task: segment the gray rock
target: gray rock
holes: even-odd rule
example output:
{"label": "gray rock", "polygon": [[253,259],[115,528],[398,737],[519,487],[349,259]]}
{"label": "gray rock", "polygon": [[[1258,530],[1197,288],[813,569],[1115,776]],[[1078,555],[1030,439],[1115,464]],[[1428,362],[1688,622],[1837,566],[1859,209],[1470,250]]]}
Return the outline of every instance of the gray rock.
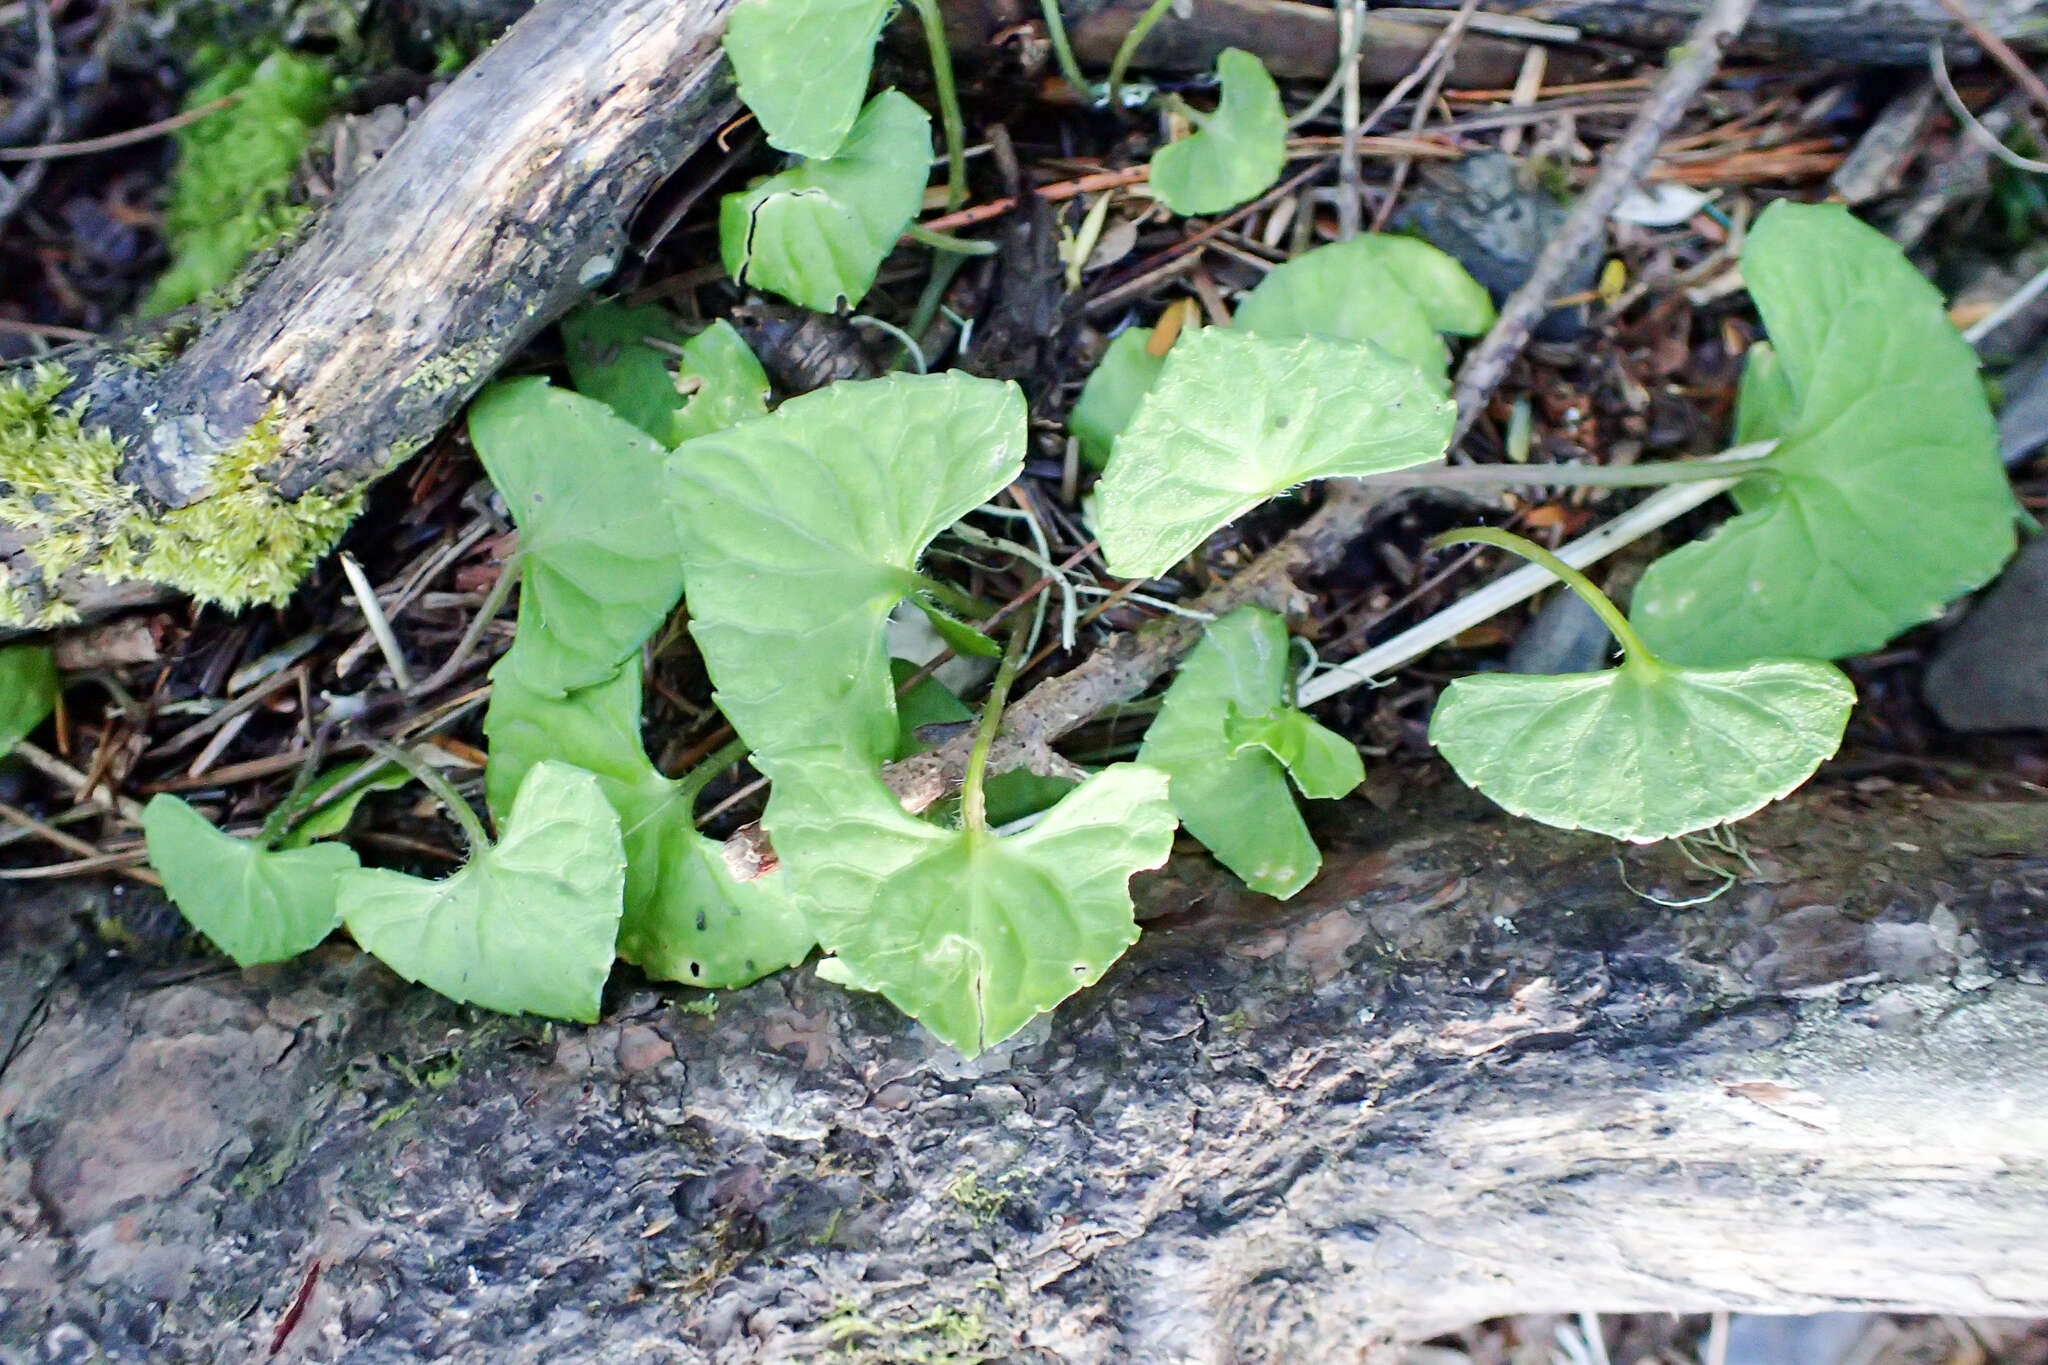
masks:
{"label": "gray rock", "polygon": [[1730,1320],[1726,1360],[1728,1365],[1838,1365],[1869,1329],[1873,1314],[1828,1313],[1804,1316],[1733,1315]]}
{"label": "gray rock", "polygon": [[1507,672],[1550,675],[1596,671],[1605,667],[1617,645],[1609,629],[1583,600],[1569,590],[1558,589],[1517,638],[1506,659]]}
{"label": "gray rock", "polygon": [[2048,730],[2048,537],[2026,544],[1994,588],[1945,639],[1923,678],[1923,696],[1945,725],[1953,730],[1969,733],[2008,730]]}
{"label": "gray rock", "polygon": [[[1524,178],[1521,161],[1500,152],[1486,152],[1445,167],[1429,167],[1414,198],[1396,219],[1397,226],[1417,233],[1459,260],[1501,302],[1526,282],[1540,254],[1567,218],[1570,209]],[[1562,341],[1576,338],[1585,327],[1590,309],[1580,306],[1553,311],[1535,330],[1537,339]],[[1584,292],[1596,284],[1604,253],[1604,241],[1596,239],[1555,292],[1560,295]]]}

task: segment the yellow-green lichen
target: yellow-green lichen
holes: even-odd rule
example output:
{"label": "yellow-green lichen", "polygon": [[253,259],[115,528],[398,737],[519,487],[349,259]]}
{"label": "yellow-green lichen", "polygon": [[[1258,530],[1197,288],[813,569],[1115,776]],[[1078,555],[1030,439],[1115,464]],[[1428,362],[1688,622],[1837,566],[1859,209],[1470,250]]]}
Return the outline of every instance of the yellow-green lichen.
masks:
{"label": "yellow-green lichen", "polygon": [[920,1317],[901,1317],[878,1321],[863,1315],[852,1300],[841,1298],[818,1328],[831,1347],[828,1360],[871,1365],[980,1365],[1005,1358],[993,1350],[992,1333],[982,1313],[940,1306]]}
{"label": "yellow-green lichen", "polygon": [[23,533],[25,566],[17,561],[12,581],[0,587],[0,625],[49,626],[77,618],[61,597],[57,580],[72,572],[88,572],[109,582],[140,580],[161,583],[234,610],[256,602],[281,602],[354,517],[362,494],[309,494],[293,502],[280,497],[261,474],[279,455],[272,412],[234,446],[216,455],[207,498],[171,511],[154,510],[137,489],[117,479],[122,447],[106,429],[86,427],[81,406],[60,402],[69,377],[60,367],[45,365],[23,378],[0,378],[0,521]]}

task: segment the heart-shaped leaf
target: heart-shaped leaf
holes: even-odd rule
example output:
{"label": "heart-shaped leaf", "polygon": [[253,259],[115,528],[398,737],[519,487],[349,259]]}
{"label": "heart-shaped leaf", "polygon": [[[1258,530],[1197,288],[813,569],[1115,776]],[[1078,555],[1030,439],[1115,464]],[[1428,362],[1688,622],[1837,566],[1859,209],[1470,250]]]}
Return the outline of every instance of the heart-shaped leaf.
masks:
{"label": "heart-shaped leaf", "polygon": [[338,925],[337,892],[340,878],[358,867],[357,855],[343,845],[327,844],[280,852],[223,833],[178,797],[159,793],[143,810],[143,826],[150,862],[162,876],[167,894],[194,927],[243,967],[289,959],[318,945]]}
{"label": "heart-shaped leaf", "polygon": [[1216,66],[1222,94],[1216,110],[1202,119],[1199,132],[1158,150],[1150,167],[1150,184],[1157,195],[1176,213],[1189,215],[1220,212],[1252,199],[1276,182],[1285,163],[1286,118],[1276,84],[1256,55],[1231,47],[1220,54]]}
{"label": "heart-shaped leaf", "polygon": [[1272,612],[1243,607],[1211,625],[1174,680],[1140,750],[1139,761],[1169,774],[1173,807],[1186,829],[1253,890],[1285,900],[1306,886],[1320,868],[1321,856],[1288,788],[1287,769],[1308,796],[1344,796],[1364,779],[1357,749],[1283,701],[1287,672],[1288,638],[1284,622]]}
{"label": "heart-shaped leaf", "polygon": [[729,16],[722,46],[733,66],[741,98],[760,123],[769,143],[780,150],[808,157],[828,157],[836,154],[847,139],[865,97],[872,67],[874,46],[894,0],[743,0]]}
{"label": "heart-shaped leaf", "polygon": [[44,645],[15,645],[0,648],[0,755],[4,755],[19,741],[34,731],[53,710],[59,690],[59,681],[51,649]]}
{"label": "heart-shaped leaf", "polygon": [[1939,295],[1892,243],[1841,208],[1779,202],[1763,214],[1743,250],[1743,271],[1775,344],[1744,388],[1744,428],[1780,436],[1771,473],[1741,485],[1740,514],[1711,536],[1652,564],[1634,593],[1634,621],[1651,646],[1680,662],[1711,666],[1773,656],[1841,657],[1875,648],[1991,578],[2014,549],[2016,506],[1999,459],[1997,431],[1971,349],[1950,324]]}
{"label": "heart-shaped leaf", "polygon": [[341,875],[338,902],[343,920],[360,945],[407,979],[429,987],[450,999],[505,1013],[528,1013],[587,1022],[597,1019],[621,914],[625,862],[617,817],[592,774],[556,761],[534,764],[519,787],[510,817],[496,845],[476,850],[464,868],[442,881],[428,881],[384,869],[357,869]]}
{"label": "heart-shaped leaf", "polygon": [[1764,659],[1726,668],[1693,668],[1667,663],[1648,649],[1615,607],[1582,575],[1520,537],[1488,530],[1449,532],[1431,545],[1476,541],[1506,547],[1549,568],[1601,615],[1627,651],[1623,665],[1601,672],[1558,675],[1479,675],[1458,679],[1445,690],[1432,719],[1428,736],[1462,778],[1509,811],[1563,828],[1581,828],[1641,844],[1666,839],[1742,818],[1801,785],[1839,745],[1856,694],[1840,670],[1816,660]]}
{"label": "heart-shaped leaf", "polygon": [[1154,332],[1149,328],[1131,327],[1116,335],[1086,382],[1069,415],[1069,431],[1079,440],[1082,459],[1097,471],[1108,467],[1115,439],[1126,427],[1165,367],[1166,356],[1154,356],[1148,348]]}
{"label": "heart-shaped leaf", "polygon": [[717,988],[740,986],[805,959],[815,942],[803,915],[792,903],[785,873],[777,871],[747,882],[735,881],[724,864],[719,843],[697,832],[692,815],[697,787],[665,778],[648,759],[640,735],[641,683],[637,661],[623,666],[611,680],[553,699],[522,685],[516,676],[497,675],[485,726],[491,744],[485,783],[492,810],[502,824],[516,813],[516,795],[529,770],[544,760],[559,760],[594,774],[619,820],[627,862],[623,912],[617,935],[617,954],[655,978]]}
{"label": "heart-shaped leaf", "polygon": [[877,96],[859,116],[839,153],[827,159],[804,162],[723,198],[719,232],[725,268],[741,284],[768,290],[816,311],[831,312],[866,295],[882,262],[918,210],[926,182],[931,145],[929,115],[902,93],[890,89]]}
{"label": "heart-shaped leaf", "polygon": [[972,1055],[1009,1037],[1040,1013],[1095,982],[1138,936],[1127,882],[1135,872],[1164,863],[1175,823],[1164,775],[1151,768],[1119,763],[1087,779],[1030,830],[1010,837],[941,829],[908,816],[877,778],[828,754],[792,760],[779,778],[764,822],[812,911],[814,928],[859,987],[878,991],[961,1052]]}
{"label": "heart-shaped leaf", "polygon": [[1210,326],[1177,341],[1164,372],[1119,440],[1108,470],[1097,488],[1096,529],[1112,573],[1134,579],[1163,574],[1217,529],[1267,499],[1307,480],[1381,473],[1423,463],[1443,455],[1455,413],[1438,380],[1373,345],[1311,338],[1277,341]]}
{"label": "heart-shaped leaf", "polygon": [[662,492],[665,448],[596,400],[554,388],[541,378],[511,380],[488,388],[469,409],[470,434],[479,456],[519,526],[523,584],[514,656],[526,684],[555,695],[604,679],[659,626],[682,592],[682,572],[673,523]]}
{"label": "heart-shaped leaf", "polygon": [[842,384],[786,402],[773,414],[682,445],[670,460],[670,486],[689,583],[690,624],[717,689],[717,702],[766,768],[791,749],[834,747],[869,765],[886,760],[898,732],[882,627],[895,604],[921,587],[914,566],[937,533],[1002,489],[1021,472],[1026,437],[1024,403],[1016,386],[951,372]]}
{"label": "heart-shaped leaf", "polygon": [[1239,304],[1233,325],[1244,331],[1273,338],[1316,336],[1343,341],[1370,341],[1439,377],[1447,371],[1447,351],[1438,334],[1479,335],[1492,326],[1494,311],[1490,295],[1453,257],[1417,239],[1385,234],[1372,234],[1316,248],[1271,271]]}

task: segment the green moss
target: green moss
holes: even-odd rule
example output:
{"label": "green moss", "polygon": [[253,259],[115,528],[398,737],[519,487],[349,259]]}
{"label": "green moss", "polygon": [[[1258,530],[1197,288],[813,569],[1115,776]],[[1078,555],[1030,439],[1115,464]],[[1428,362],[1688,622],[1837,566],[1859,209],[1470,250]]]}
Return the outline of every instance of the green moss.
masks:
{"label": "green moss", "polygon": [[237,103],[182,130],[165,224],[173,261],[140,306],[146,316],[192,303],[228,285],[249,255],[292,231],[307,217],[307,208],[286,202],[291,179],[312,133],[326,116],[335,82],[327,63],[279,50],[257,62],[235,60],[191,91],[186,107],[195,108],[234,94]]}
{"label": "green moss", "polygon": [[1026,1182],[1022,1172],[1012,1171],[998,1178],[991,1184],[983,1184],[978,1171],[971,1167],[947,1189],[947,1195],[977,1226],[986,1227],[992,1225],[1022,1199]]}
{"label": "green moss", "polygon": [[60,403],[69,378],[60,367],[40,366],[25,378],[0,378],[0,520],[29,532],[25,554],[30,567],[0,588],[0,625],[49,626],[77,618],[56,589],[59,578],[72,571],[88,571],[109,581],[155,581],[230,609],[284,600],[360,509],[361,494],[309,494],[294,502],[280,498],[261,473],[279,454],[272,412],[235,446],[216,457],[209,496],[184,508],[158,512],[135,489],[116,478],[122,448],[105,429],[84,427],[81,406]]}
{"label": "green moss", "polygon": [[829,1359],[870,1365],[978,1365],[1006,1358],[993,1349],[990,1330],[982,1314],[941,1306],[921,1317],[906,1317],[877,1321],[862,1314],[850,1300],[841,1299],[819,1328],[834,1348]]}

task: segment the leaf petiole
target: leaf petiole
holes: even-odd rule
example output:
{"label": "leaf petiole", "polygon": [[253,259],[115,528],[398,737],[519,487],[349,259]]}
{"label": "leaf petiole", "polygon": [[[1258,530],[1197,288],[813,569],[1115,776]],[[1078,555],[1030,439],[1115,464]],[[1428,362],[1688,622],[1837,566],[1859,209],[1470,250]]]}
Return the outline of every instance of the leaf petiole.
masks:
{"label": "leaf petiole", "polygon": [[905,586],[907,591],[926,595],[941,605],[970,620],[980,621],[989,617],[994,609],[991,605],[952,584],[912,571],[905,576]]}
{"label": "leaf petiole", "polygon": [[750,750],[745,740],[736,737],[712,753],[677,780],[675,790],[675,799],[683,803],[686,810],[694,812],[695,803],[704,788],[721,774],[746,757]]}
{"label": "leaf petiole", "polygon": [[1104,102],[1113,108],[1117,106],[1120,89],[1128,66],[1147,36],[1163,17],[1174,0],[1155,0],[1139,18],[1119,46],[1113,58],[1107,81]]}
{"label": "leaf petiole", "polygon": [[957,209],[965,202],[967,195],[963,122],[944,25],[936,0],[911,0],[918,11],[927,41],[947,147],[948,169],[948,209]]}
{"label": "leaf petiole", "polygon": [[1010,691],[1022,668],[1030,627],[1030,616],[1020,612],[1013,622],[1003,657],[985,703],[965,770],[961,796],[963,825],[970,835],[980,836],[988,832],[985,792],[986,767]]}
{"label": "leaf petiole", "polygon": [[1084,100],[1094,100],[1097,92],[1090,86],[1080,68],[1070,41],[1058,0],[1040,0],[1048,34],[1063,76]]}
{"label": "leaf petiole", "polygon": [[490,836],[473,808],[450,781],[415,753],[382,740],[371,740],[366,746],[375,755],[403,768],[426,787],[444,806],[449,814],[463,829],[472,858],[487,853],[492,847]]}
{"label": "leaf petiole", "polygon": [[1507,550],[1538,565],[1553,574],[1593,610],[1624,647],[1628,667],[1653,669],[1661,666],[1661,661],[1647,647],[1622,613],[1591,580],[1550,551],[1523,537],[1497,528],[1477,527],[1453,529],[1432,538],[1425,547],[1432,551],[1459,544],[1480,543]]}

